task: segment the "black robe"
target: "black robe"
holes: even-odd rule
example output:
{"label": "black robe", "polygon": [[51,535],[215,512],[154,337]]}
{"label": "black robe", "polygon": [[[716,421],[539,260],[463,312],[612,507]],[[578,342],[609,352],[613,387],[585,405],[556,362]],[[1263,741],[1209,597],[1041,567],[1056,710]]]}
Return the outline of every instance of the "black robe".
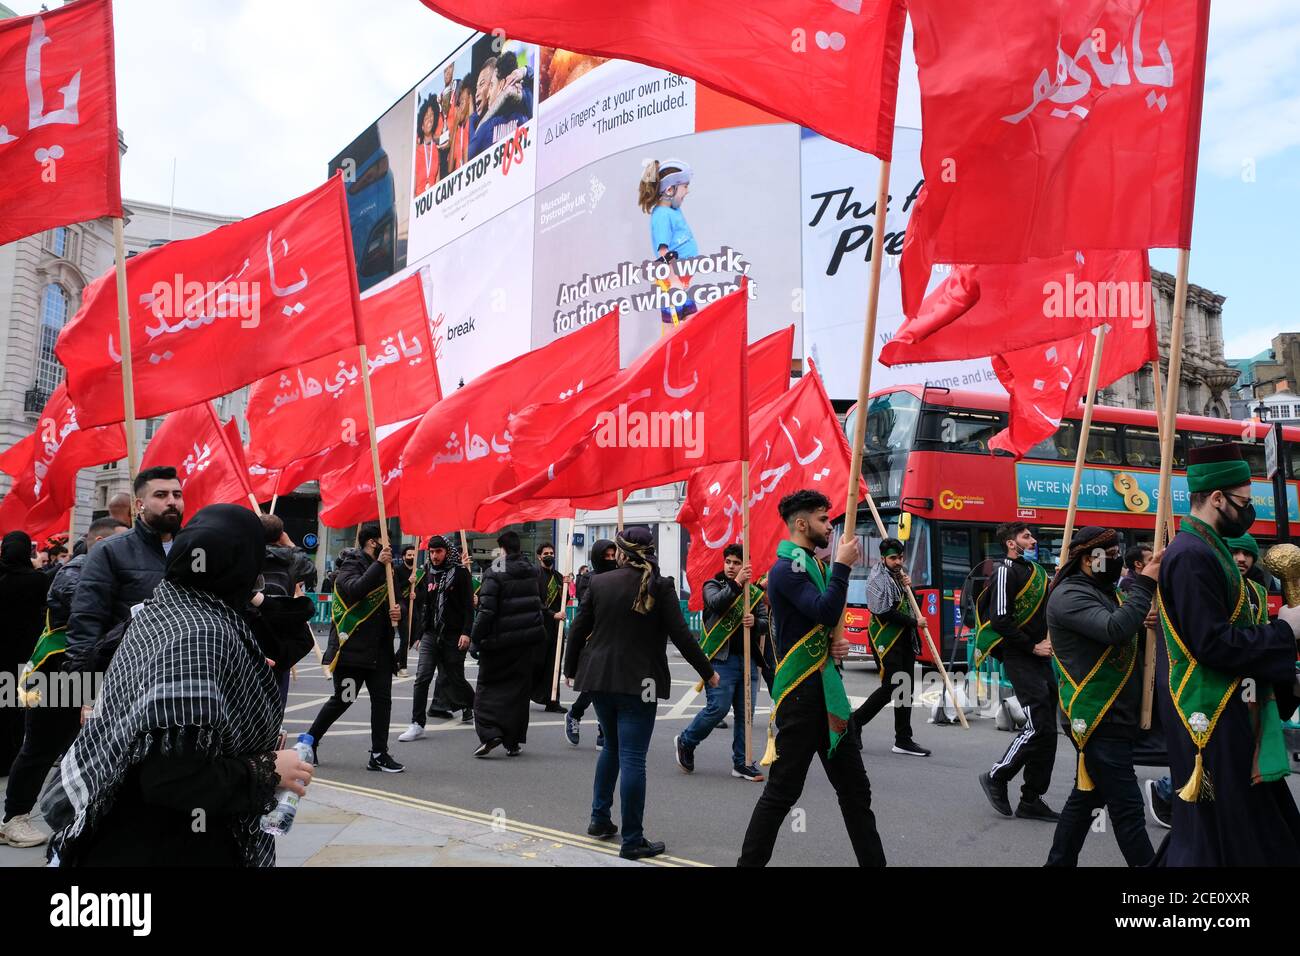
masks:
{"label": "black robe", "polygon": [[[553,569],[540,568],[538,572],[538,585],[543,604],[543,622],[546,634],[545,640],[534,647],[532,681],[530,696],[533,702],[544,705],[558,701],[558,689],[554,685],[556,650],[559,622],[553,615],[561,610],[565,585],[561,575]],[[546,602],[550,580],[555,580],[557,584],[555,596],[551,602]],[[556,694],[551,696],[554,689]]]}
{"label": "black robe", "polygon": [[[1212,783],[1214,799],[1188,803],[1176,794],[1193,772],[1196,749],[1173,704],[1169,687],[1169,660],[1163,639],[1157,642],[1156,700],[1165,731],[1174,790],[1172,829],[1157,852],[1156,866],[1201,866],[1300,865],[1300,815],[1286,780],[1251,785],[1254,742],[1249,710],[1240,690],[1231,696],[1203,753],[1203,765]],[[1296,674],[1296,639],[1289,625],[1280,621],[1249,627],[1235,627],[1227,623],[1237,600],[1233,594],[1229,605],[1228,584],[1222,566],[1209,545],[1194,534],[1180,531],[1166,551],[1160,568],[1159,589],[1168,617],[1190,653],[1204,666],[1274,687],[1283,720],[1297,707],[1292,690]]]}

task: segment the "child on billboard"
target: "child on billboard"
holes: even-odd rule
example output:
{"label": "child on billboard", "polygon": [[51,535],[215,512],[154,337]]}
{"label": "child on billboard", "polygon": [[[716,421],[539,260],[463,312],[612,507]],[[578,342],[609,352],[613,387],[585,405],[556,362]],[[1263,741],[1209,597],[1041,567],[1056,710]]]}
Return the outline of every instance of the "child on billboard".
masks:
{"label": "child on billboard", "polygon": [[[697,311],[694,302],[689,297],[689,278],[670,265],[680,259],[698,256],[699,252],[692,230],[680,208],[688,192],[692,174],[690,166],[681,159],[648,162],[639,185],[639,206],[649,215],[652,246],[657,262],[670,264],[668,278],[655,278],[656,285],[665,298],[661,306],[662,334],[670,324],[674,327]],[[676,305],[666,299],[676,289],[685,290],[688,297],[684,304]]]}

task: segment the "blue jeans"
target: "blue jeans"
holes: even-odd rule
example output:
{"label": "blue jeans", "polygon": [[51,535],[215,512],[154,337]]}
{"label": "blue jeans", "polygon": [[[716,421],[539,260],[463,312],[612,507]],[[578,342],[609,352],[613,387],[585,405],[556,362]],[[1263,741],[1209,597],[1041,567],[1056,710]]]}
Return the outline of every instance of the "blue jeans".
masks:
{"label": "blue jeans", "polygon": [[657,713],[657,700],[643,701],[638,695],[596,692],[591,697],[605,740],[605,745],[597,761],[594,781],[591,823],[610,823],[615,783],[620,782],[620,806],[622,829],[622,845],[627,848],[639,845],[644,838],[643,817],[646,792],[646,757]]}
{"label": "blue jeans", "polygon": [[[706,687],[706,705],[695,717],[681,735],[681,743],[692,749],[699,745],[726,716],[729,710],[734,714],[732,750],[732,765],[739,767],[745,765],[744,660],[742,654],[731,653],[726,661],[713,661],[713,666],[720,679],[717,687]],[[758,686],[758,668],[751,659],[751,692],[750,711],[752,720],[753,705]]]}

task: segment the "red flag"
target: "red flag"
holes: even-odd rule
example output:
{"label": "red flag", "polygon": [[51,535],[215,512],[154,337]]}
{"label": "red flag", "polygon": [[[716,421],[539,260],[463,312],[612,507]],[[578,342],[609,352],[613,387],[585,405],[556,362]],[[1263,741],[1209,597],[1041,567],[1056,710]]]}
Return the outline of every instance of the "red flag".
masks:
{"label": "red flag", "polygon": [[[358,349],[352,347],[260,380],[250,388],[247,411],[250,433],[249,460],[277,467],[312,455],[366,429],[366,413],[362,384],[358,371]],[[395,285],[361,299],[376,426],[414,417],[442,398],[421,277],[417,271]]]}
{"label": "red flag", "polygon": [[924,193],[912,214],[903,255],[905,312],[915,315],[928,280],[930,263],[1005,263],[1053,257],[1075,249],[1139,249],[1190,246],[1210,0],[1049,0],[1028,6],[1020,0],[909,0],[922,98]]}
{"label": "red flag", "polygon": [[772,0],[743,10],[728,0],[661,0],[646,4],[611,3],[607,0],[422,0],[433,11],[482,32],[593,55],[618,57],[688,76],[723,93],[886,160],[890,157],[905,12],[902,0]]}
{"label": "red flag", "polygon": [[[1010,396],[1010,426],[989,440],[990,450],[1004,450],[1019,458],[1041,441],[1055,434],[1065,416],[1076,409],[1086,396],[1093,356],[1095,329],[1055,342],[994,356],[993,368]],[[1104,388],[1159,357],[1155,323],[1144,315],[1129,320],[1113,320],[1108,323],[1097,387]]]}
{"label": "red flag", "polygon": [[[279,370],[359,343],[361,316],[342,177],[338,176],[302,197],[268,211],[192,239],[176,241],[133,257],[126,262],[130,314],[136,417],[154,417],[226,394]],[[117,297],[112,271],[86,287],[82,307],[60,334],[55,352],[68,371],[68,390],[85,426],[124,420]]]}
{"label": "red flag", "polygon": [[[755,581],[766,573],[776,558],[776,546],[788,533],[776,509],[781,496],[804,487],[820,491],[832,501],[832,514],[842,514],[848,491],[850,447],[815,369],[805,376],[785,394],[750,417],[750,555]],[[742,542],[741,463],[733,462],[698,469],[688,479],[686,499],[676,519],[690,534],[687,568],[691,609],[702,609],[703,582],[722,569],[722,550],[729,544]],[[860,484],[860,494],[865,497],[866,485]]]}
{"label": "red flag", "polygon": [[0,21],[0,245],[61,225],[109,216],[122,218],[114,68],[112,10],[110,0],[80,0],[53,11]]}
{"label": "red flag", "polygon": [[571,401],[549,402],[528,409],[511,421],[512,449],[517,468],[530,470],[530,479],[488,500],[484,504],[589,497],[684,479],[695,469],[715,462],[740,460],[746,451],[748,417],[746,380],[747,290],[742,286],[661,339],[617,377]]}
{"label": "red flag", "polygon": [[[320,520],[328,527],[345,528],[379,517],[374,479],[374,468],[368,441],[355,451],[355,457],[345,465],[320,477]],[[401,458],[403,450],[421,420],[417,417],[394,428],[381,429],[378,441],[386,513],[389,518],[401,515],[400,493],[402,473]]]}
{"label": "red flag", "polygon": [[125,434],[121,423],[82,429],[64,385],[60,384],[46,403],[39,417],[35,431],[0,457],[0,469],[15,476],[14,488],[29,504],[30,512],[25,519],[25,523],[44,526],[55,522],[75,505],[77,473],[82,469],[118,460],[126,456]]}
{"label": "red flag", "polygon": [[176,467],[184,498],[184,513],[187,520],[207,505],[222,503],[249,505],[250,484],[237,425],[233,418],[222,426],[209,402],[203,403],[169,414],[147,447],[141,463],[141,470],[157,466]]}
{"label": "red flag", "polygon": [[455,529],[482,530],[475,523],[476,512],[486,497],[517,485],[513,452],[511,417],[529,403],[578,394],[618,372],[619,313],[612,312],[548,345],[485,372],[464,387],[452,392],[425,413],[402,454],[403,479],[408,492],[402,518],[407,530],[426,535]]}
{"label": "red flag", "polygon": [[790,383],[795,326],[791,325],[748,345],[748,403],[751,413],[779,397],[787,391]]}
{"label": "red flag", "polygon": [[1012,351],[1073,336],[1110,320],[1143,316],[1150,293],[1146,254],[1142,252],[1105,250],[1077,253],[1012,265],[956,265],[942,284],[926,297],[917,316],[906,319],[880,353],[880,361],[886,366],[976,358]]}

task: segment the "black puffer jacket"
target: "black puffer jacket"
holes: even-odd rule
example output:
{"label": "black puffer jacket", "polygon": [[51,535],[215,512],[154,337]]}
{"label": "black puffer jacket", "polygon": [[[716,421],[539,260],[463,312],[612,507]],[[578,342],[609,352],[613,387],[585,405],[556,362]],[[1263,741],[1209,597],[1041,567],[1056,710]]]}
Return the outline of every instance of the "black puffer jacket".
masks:
{"label": "black puffer jacket", "polygon": [[157,585],[164,578],[166,558],[161,537],[138,517],[131,531],[105,539],[87,555],[72,601],[67,626],[68,645],[64,667],[69,670],[89,670],[94,668],[94,646],[118,624],[129,620],[131,607],[151,597]]}
{"label": "black puffer jacket", "polygon": [[[394,629],[386,601],[365,621],[352,632],[340,651],[337,630],[332,627],[323,662],[328,665],[339,653],[339,665],[352,667],[374,668],[382,661],[388,664],[393,660]],[[386,583],[384,565],[361,549],[347,549],[339,555],[333,592],[350,606]]]}
{"label": "black puffer jacket", "polygon": [[536,568],[521,554],[507,556],[504,571],[491,570],[485,574],[478,596],[479,600],[470,641],[483,654],[515,647],[530,646],[541,642],[545,636],[542,614],[542,598]]}
{"label": "black puffer jacket", "polygon": [[297,548],[272,545],[267,545],[262,575],[268,587],[267,592],[291,596],[297,583],[302,581],[306,591],[314,591],[317,575],[315,566],[303,551]]}
{"label": "black puffer jacket", "polygon": [[84,552],[75,556],[62,566],[53,578],[47,597],[47,606],[49,613],[49,622],[52,629],[66,625],[71,615],[72,601],[88,557]]}

